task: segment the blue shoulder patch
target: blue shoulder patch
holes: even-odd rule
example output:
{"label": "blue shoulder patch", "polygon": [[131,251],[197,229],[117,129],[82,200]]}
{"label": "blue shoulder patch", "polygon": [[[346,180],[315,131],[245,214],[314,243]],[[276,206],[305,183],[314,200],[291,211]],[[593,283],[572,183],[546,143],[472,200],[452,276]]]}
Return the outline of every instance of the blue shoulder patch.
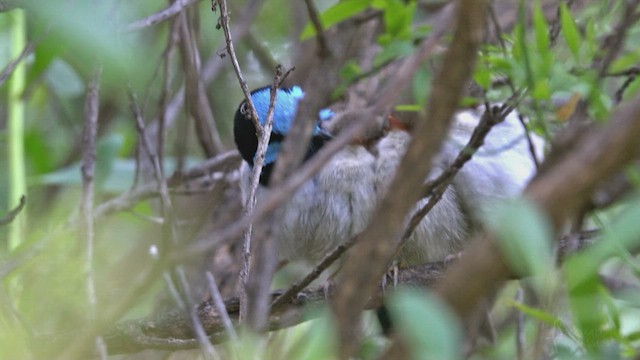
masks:
{"label": "blue shoulder patch", "polygon": [[321,121],[325,121],[331,119],[335,114],[331,109],[325,108],[327,109],[321,109],[319,112],[319,118]]}
{"label": "blue shoulder patch", "polygon": [[[281,148],[282,147],[280,142],[273,142],[268,145],[265,157],[264,165],[266,165],[275,162],[276,159],[279,152]],[[255,163],[255,158],[254,161]]]}

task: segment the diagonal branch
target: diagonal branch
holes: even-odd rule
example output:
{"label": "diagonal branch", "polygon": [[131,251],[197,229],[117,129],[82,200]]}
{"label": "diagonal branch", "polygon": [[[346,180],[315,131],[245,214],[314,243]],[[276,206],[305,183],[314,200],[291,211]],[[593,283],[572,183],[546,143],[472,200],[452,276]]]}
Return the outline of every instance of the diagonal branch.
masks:
{"label": "diagonal branch", "polygon": [[458,3],[457,16],[457,28],[440,70],[434,81],[433,91],[428,101],[427,111],[416,127],[414,137],[390,187],[391,191],[385,196],[367,228],[345,262],[343,273],[343,281],[339,284],[336,297],[333,303],[333,309],[338,322],[341,342],[340,347],[340,359],[347,359],[357,347],[357,325],[360,312],[374,288],[387,270],[390,260],[398,245],[402,233],[405,216],[421,195],[413,190],[421,186],[429,171],[429,164],[439,149],[472,71],[484,24],[485,1],[475,0],[463,0]]}
{"label": "diagonal branch", "polygon": [[11,223],[15,218],[22,210],[24,207],[26,203],[26,198],[23,194],[20,199],[20,203],[13,209],[7,214],[4,217],[0,218],[0,226],[3,226]]}
{"label": "diagonal branch", "polygon": [[165,21],[180,13],[188,7],[201,1],[202,0],[179,0],[174,2],[166,8],[142,19],[133,22],[124,27],[122,31],[127,32],[131,32],[140,30],[157,24]]}

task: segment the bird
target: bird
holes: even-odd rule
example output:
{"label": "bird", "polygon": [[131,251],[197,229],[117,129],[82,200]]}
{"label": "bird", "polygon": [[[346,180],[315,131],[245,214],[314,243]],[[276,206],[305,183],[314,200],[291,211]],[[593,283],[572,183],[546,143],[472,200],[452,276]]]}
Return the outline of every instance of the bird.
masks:
{"label": "bird", "polygon": [[[363,230],[367,224],[376,204],[374,185],[374,168],[375,158],[366,147],[357,142],[346,146],[329,160],[317,174],[303,184],[289,199],[284,206],[283,217],[277,238],[279,258],[284,261],[301,261],[312,264],[318,261],[339,244]],[[299,101],[306,95],[298,85],[288,88],[277,89],[273,118],[273,130],[268,146],[260,182],[258,197],[269,188],[269,179],[283,140],[286,136],[294,119]],[[237,148],[248,165],[252,168],[257,146],[257,139],[254,126],[247,108],[247,104],[243,101],[237,109],[234,119],[234,137]],[[313,156],[333,136],[322,126],[337,115],[329,109],[322,109],[319,113],[313,130],[310,144],[305,155],[305,161]],[[251,92],[251,97],[261,123],[264,124],[269,104],[270,87],[263,87]],[[245,192],[248,185],[244,183]]]}
{"label": "bird", "polygon": [[[389,115],[386,133],[372,141],[355,141],[336,153],[319,172],[300,187],[286,203],[277,241],[280,259],[286,261],[302,261],[313,266],[333,249],[364,230],[382,199],[386,194],[411,140],[411,134],[407,127]],[[481,227],[483,213],[492,203],[518,195],[536,171],[535,163],[531,158],[530,147],[517,113],[512,112],[488,134],[482,147],[460,170],[435,206],[420,222],[398,251],[394,260],[401,267],[446,260],[450,256],[463,250],[466,240]],[[296,113],[298,104],[305,94],[299,86],[277,90],[274,111],[274,125],[260,182],[262,192],[268,188],[270,173]],[[431,171],[425,181],[435,178],[450,166],[468,141],[483,115],[484,107],[456,112],[454,116],[452,128],[440,151],[431,163]],[[257,147],[257,137],[245,102],[241,102],[234,119],[234,138],[239,151],[248,165],[252,167]],[[318,115],[305,160],[310,158],[335,135],[327,130],[345,128],[338,122],[350,120],[324,108]],[[253,90],[251,96],[262,124],[265,120],[269,104],[269,87]],[[389,323],[383,308],[378,313],[383,329],[388,331]],[[544,143],[534,135],[532,146],[540,153]],[[413,209],[421,208],[429,199],[421,199]]]}
{"label": "bird", "polygon": [[[406,126],[391,116],[387,125],[387,132],[372,145],[356,141],[335,154],[325,166],[294,193],[286,204],[278,244],[280,258],[289,261],[302,260],[312,263],[321,259],[335,247],[364,229],[381,199],[386,193],[411,139],[411,135]],[[518,114],[513,110],[502,122],[494,126],[485,139],[484,144],[460,170],[438,203],[418,225],[396,256],[398,263],[407,266],[442,260],[462,250],[466,239],[478,229],[488,208],[495,202],[517,196],[535,173],[536,167],[531,155],[531,150]],[[273,118],[274,124],[266,155],[260,183],[263,188],[268,188],[270,175],[283,141],[292,124],[299,101],[306,95],[298,85],[288,88],[277,89]],[[457,112],[454,116],[452,128],[440,151],[431,164],[431,172],[425,181],[436,177],[452,163],[468,141],[485,111],[482,106]],[[258,141],[246,102],[239,105],[234,118],[234,137],[237,148],[248,165],[252,167]],[[312,156],[335,135],[326,130],[345,127],[334,123],[342,118],[329,109],[322,109],[318,114],[305,160]],[[270,87],[262,87],[250,93],[260,121],[264,125],[269,104]],[[532,145],[539,157],[544,144],[540,138],[532,135]],[[424,205],[428,199],[416,203],[415,210]],[[343,117],[342,121],[349,121],[349,117]]]}

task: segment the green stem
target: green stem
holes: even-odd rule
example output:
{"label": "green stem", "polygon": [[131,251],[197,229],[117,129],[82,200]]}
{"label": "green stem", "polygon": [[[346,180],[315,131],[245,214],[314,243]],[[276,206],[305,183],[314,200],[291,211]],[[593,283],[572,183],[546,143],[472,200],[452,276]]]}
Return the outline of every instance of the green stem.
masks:
{"label": "green stem", "polygon": [[[9,182],[9,209],[17,205],[22,195],[26,195],[26,176],[24,156],[24,118],[25,108],[22,96],[25,88],[26,66],[22,60],[14,70],[8,81],[8,97],[7,101],[8,117],[7,129],[8,133],[8,152]],[[24,10],[17,9],[10,12],[11,20],[11,58],[15,59],[20,55],[26,45],[26,20]],[[24,209],[14,220],[10,227],[9,234],[9,250],[15,249],[23,241],[26,223],[26,213]]]}

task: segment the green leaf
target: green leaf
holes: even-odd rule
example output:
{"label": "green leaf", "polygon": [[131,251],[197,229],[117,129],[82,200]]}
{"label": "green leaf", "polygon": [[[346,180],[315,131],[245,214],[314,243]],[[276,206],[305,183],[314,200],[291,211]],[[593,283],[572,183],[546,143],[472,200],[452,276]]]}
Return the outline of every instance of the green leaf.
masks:
{"label": "green leaf", "polygon": [[[371,0],[345,0],[339,2],[321,14],[321,21],[323,29],[326,29],[361,12],[367,9],[371,4]],[[300,36],[301,41],[316,35],[316,31],[312,24],[308,23],[304,28]]]}
{"label": "green leaf", "polygon": [[534,99],[541,100],[549,100],[551,97],[551,91],[549,86],[549,82],[547,78],[542,78],[537,80],[536,82],[533,91],[532,95]]}
{"label": "green leaf", "polygon": [[84,82],[70,65],[64,61],[56,57],[50,64],[45,73],[45,77],[50,87],[54,90],[55,94],[64,97],[77,97],[84,94],[85,87]]}
{"label": "green leaf", "polygon": [[399,104],[394,107],[394,110],[401,112],[418,112],[422,110],[422,106],[421,106],[417,104]]}
{"label": "green leaf", "polygon": [[395,38],[403,38],[410,39],[412,27],[412,22],[416,5],[415,1],[407,2],[396,0],[391,1],[386,1],[386,5],[384,8],[384,15],[385,33],[390,35]]}
{"label": "green leaf", "polygon": [[604,261],[618,254],[622,248],[637,247],[640,243],[640,197],[636,194],[627,204],[618,219],[604,229],[602,239],[587,249],[567,259],[565,263],[565,274],[571,307],[574,317],[583,337],[583,343],[587,349],[593,352],[597,351],[601,343],[611,337],[611,333],[604,330],[609,320],[605,310],[608,294],[604,291],[600,282],[598,271]]}
{"label": "green leaf", "polygon": [[497,235],[499,246],[511,268],[521,275],[547,275],[548,271],[553,268],[552,245],[552,235],[551,226],[548,221],[538,209],[531,202],[524,199],[519,199],[498,204],[488,218],[488,224]]}
{"label": "green leaf", "polygon": [[543,310],[531,307],[523,303],[514,301],[508,298],[504,300],[508,305],[513,307],[517,309],[521,312],[530,317],[550,326],[559,330],[564,334],[569,337],[573,338],[575,336],[572,332],[571,328],[564,323],[563,320]]}
{"label": "green leaf", "polygon": [[347,82],[351,82],[351,81],[362,73],[362,71],[358,64],[354,61],[352,60],[348,62],[340,69],[340,77]]}
{"label": "green leaf", "polygon": [[482,65],[478,65],[480,66],[477,66],[475,71],[473,75],[474,81],[481,87],[485,90],[488,90],[491,86],[491,71],[486,67]]}
{"label": "green leaf", "polygon": [[453,360],[462,358],[461,347],[462,332],[458,320],[444,304],[437,298],[423,291],[412,289],[401,289],[392,295],[389,301],[389,308],[394,322],[397,326],[399,333],[409,346],[412,359],[432,359]]}
{"label": "green leaf", "polygon": [[631,67],[636,65],[640,60],[640,49],[633,49],[626,53],[621,55],[614,60],[608,70],[613,73],[618,72],[624,71]]}
{"label": "green leaf", "polygon": [[582,41],[580,33],[573,17],[569,10],[564,2],[560,4],[560,15],[561,27],[564,38],[567,44],[575,59],[578,60],[579,58],[579,52],[581,41]]}
{"label": "green leaf", "polygon": [[550,44],[549,36],[548,34],[549,28],[539,2],[536,0],[533,10],[533,21],[536,44],[539,55],[543,55],[549,52],[550,48],[549,44]]}
{"label": "green leaf", "polygon": [[374,60],[374,66],[379,66],[387,62],[410,55],[414,52],[414,48],[413,43],[409,40],[404,40],[393,39],[385,46],[384,46],[381,52],[377,54]]}
{"label": "green leaf", "polygon": [[313,319],[298,339],[294,339],[297,346],[293,346],[292,349],[285,358],[290,359],[300,359],[317,360],[330,359],[335,356],[337,346],[335,326],[331,312],[326,308],[312,310],[309,312],[317,314],[308,316]]}

